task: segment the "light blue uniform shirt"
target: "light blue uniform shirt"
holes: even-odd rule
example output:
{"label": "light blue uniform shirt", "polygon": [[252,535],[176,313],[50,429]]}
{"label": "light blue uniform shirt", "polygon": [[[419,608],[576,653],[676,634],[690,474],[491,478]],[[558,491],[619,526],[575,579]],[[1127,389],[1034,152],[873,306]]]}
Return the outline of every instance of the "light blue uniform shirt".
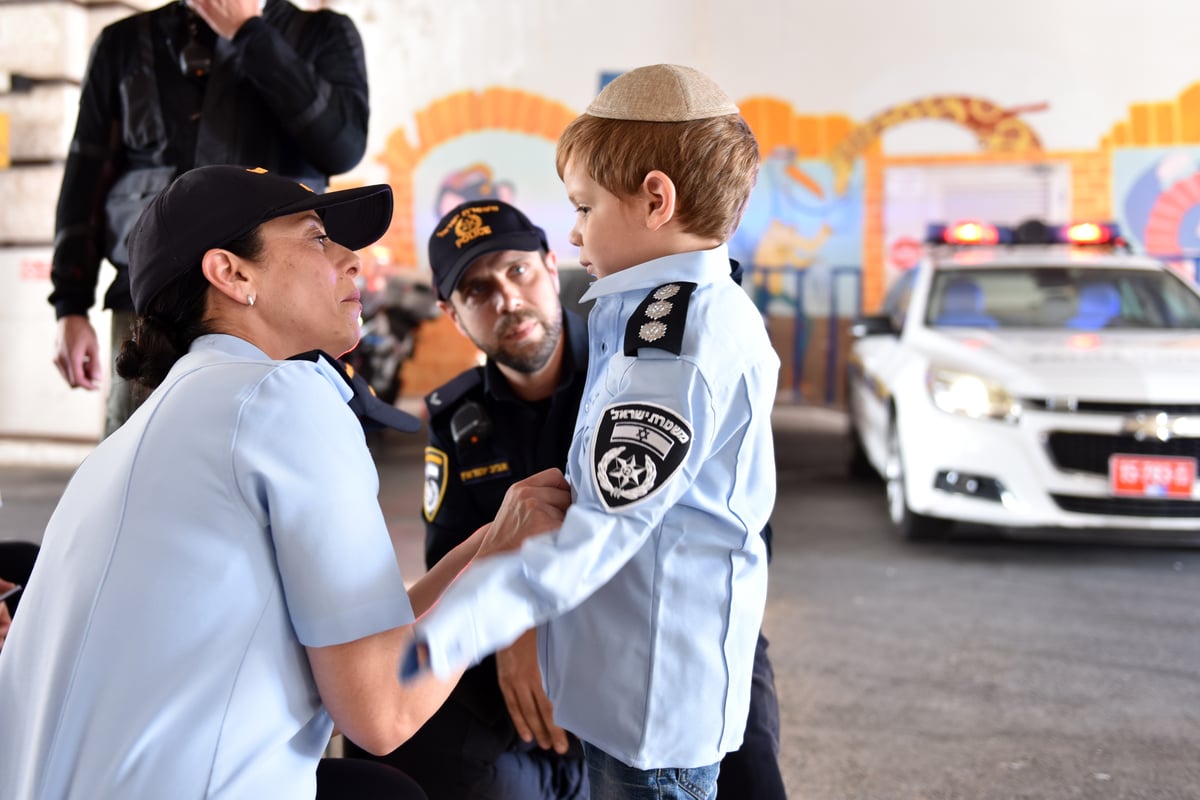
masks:
{"label": "light blue uniform shirt", "polygon": [[[753,655],[766,597],[767,561],[762,531],[773,508],[776,484],[770,417],[776,391],[779,364],[760,315],[744,291],[732,281],[725,246],[658,259],[599,279],[582,298],[597,301],[589,317],[589,373],[567,465],[575,500],[558,532],[526,540],[520,551],[477,561],[466,570],[417,626],[437,675],[474,663],[538,623],[541,667],[557,723],[634,768],[693,767],[714,763],[740,745],[748,712]],[[680,355],[643,348],[636,357],[623,355],[627,324],[653,288],[676,281],[697,283],[688,307]],[[647,310],[646,324],[682,325],[664,305]],[[665,303],[677,302],[669,288],[663,292]]]}
{"label": "light blue uniform shirt", "polygon": [[229,336],[202,336],[130,420],[97,447],[73,476],[48,525],[39,558],[0,660],[0,798],[83,798],[305,798],[315,797],[315,769],[333,729],[314,682],[304,648],[339,644],[412,622],[412,612],[378,501],[378,477],[360,425],[346,403],[352,390],[325,361],[273,361],[251,344]]}

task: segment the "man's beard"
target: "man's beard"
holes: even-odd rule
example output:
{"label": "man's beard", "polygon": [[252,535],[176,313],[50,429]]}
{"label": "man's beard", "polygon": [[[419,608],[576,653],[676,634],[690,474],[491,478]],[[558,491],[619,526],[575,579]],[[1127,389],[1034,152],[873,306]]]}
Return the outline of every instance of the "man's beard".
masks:
{"label": "man's beard", "polygon": [[[494,352],[489,352],[488,356],[498,363],[525,374],[532,374],[542,369],[554,353],[562,334],[561,315],[549,322],[532,310],[509,315],[497,331],[498,343]],[[510,347],[505,344],[504,337],[514,328],[518,327],[531,319],[537,321],[542,327],[546,335],[535,345],[517,343]]]}

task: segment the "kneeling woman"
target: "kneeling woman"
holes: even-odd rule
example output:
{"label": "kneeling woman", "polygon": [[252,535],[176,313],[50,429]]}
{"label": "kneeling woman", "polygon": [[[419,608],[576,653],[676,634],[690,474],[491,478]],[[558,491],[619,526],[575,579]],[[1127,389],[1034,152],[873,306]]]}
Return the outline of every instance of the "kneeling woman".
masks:
{"label": "kneeling woman", "polygon": [[365,749],[387,754],[413,733],[447,696],[453,682],[399,683],[399,661],[413,622],[471,557],[517,545],[523,536],[556,527],[570,498],[560,475],[545,473],[516,488],[498,517],[406,592],[377,497],[379,480],[355,410],[387,421],[401,412],[371,405],[327,354],[340,355],[357,344],[360,309],[355,251],[382,237],[391,219],[392,193],[383,184],[318,195],[295,182],[256,170],[216,165],[186,172],[152,202],[131,234],[130,282],[138,320],[117,362],[120,374],[153,389],[136,413],[79,466],[50,520],[33,573],[0,660],[0,798],[312,798],[317,792],[317,767],[334,725]]}

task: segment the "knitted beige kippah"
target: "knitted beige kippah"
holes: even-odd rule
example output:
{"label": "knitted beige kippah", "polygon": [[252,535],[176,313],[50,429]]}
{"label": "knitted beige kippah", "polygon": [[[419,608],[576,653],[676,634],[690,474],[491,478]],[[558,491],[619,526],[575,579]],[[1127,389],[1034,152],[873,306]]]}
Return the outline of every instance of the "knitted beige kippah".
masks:
{"label": "knitted beige kippah", "polygon": [[586,109],[585,113],[595,117],[620,120],[662,122],[678,122],[711,118],[739,113],[738,107],[713,80],[694,68],[676,65],[659,64],[638,68],[622,74],[607,85]]}

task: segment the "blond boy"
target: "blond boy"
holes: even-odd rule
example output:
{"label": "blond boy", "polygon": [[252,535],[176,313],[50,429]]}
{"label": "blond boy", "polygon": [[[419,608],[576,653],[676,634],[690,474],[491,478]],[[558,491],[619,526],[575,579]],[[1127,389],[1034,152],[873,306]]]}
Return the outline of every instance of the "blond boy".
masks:
{"label": "blond boy", "polygon": [[596,300],[589,317],[589,372],[567,468],[575,499],[559,531],[528,540],[520,552],[479,561],[466,570],[419,626],[420,655],[440,675],[474,662],[538,624],[539,660],[557,724],[578,734],[587,752],[591,798],[713,798],[720,758],[740,745],[749,702],[752,660],[766,596],[767,554],[760,532],[768,521],[775,498],[775,473],[770,421],[779,365],[754,304],[732,280],[727,246],[755,180],[759,161],[756,141],[734,104],[710,78],[687,66],[657,65],[636,69],[614,80],[561,135],[556,162],[577,217],[569,237],[594,280],[581,301]]}

